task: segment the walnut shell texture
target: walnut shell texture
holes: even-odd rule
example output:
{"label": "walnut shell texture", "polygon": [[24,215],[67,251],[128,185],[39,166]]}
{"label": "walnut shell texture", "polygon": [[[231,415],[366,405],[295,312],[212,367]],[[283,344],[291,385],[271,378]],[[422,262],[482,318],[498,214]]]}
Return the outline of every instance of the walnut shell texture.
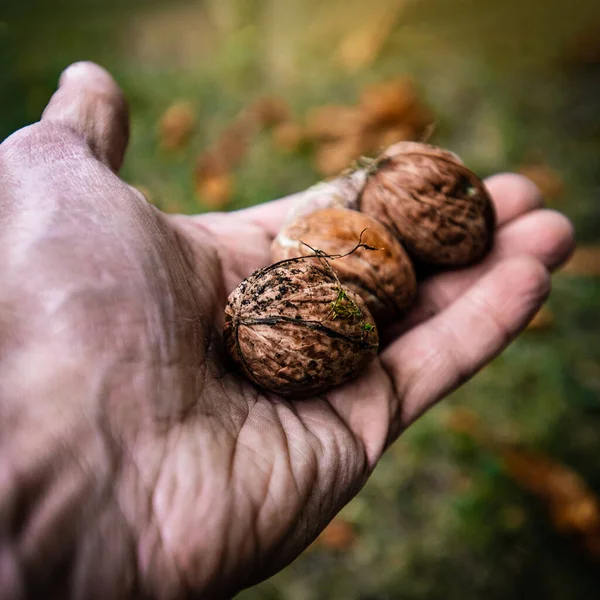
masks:
{"label": "walnut shell texture", "polygon": [[495,225],[495,214],[492,202],[480,178],[471,171],[453,153],[428,145],[411,142],[396,144],[381,156],[376,167],[368,179],[360,198],[360,210],[387,225],[404,244],[410,255],[420,262],[439,266],[460,267],[474,263],[485,255],[491,247]]}
{"label": "walnut shell texture", "polygon": [[378,250],[358,249],[347,256],[329,261],[336,272],[342,284],[362,297],[377,322],[382,323],[396,318],[412,304],[416,295],[416,278],[412,264],[401,244],[386,227],[369,216],[358,212],[341,208],[319,210],[298,218],[280,231],[271,248],[272,258],[276,261],[299,256],[310,256],[315,248],[328,255],[342,255],[351,252],[360,240]]}
{"label": "walnut shell texture", "polygon": [[228,352],[248,378],[263,388],[289,398],[300,398],[318,395],[357,376],[378,352],[378,335],[374,320],[361,297],[341,287],[331,269],[323,268],[323,259],[307,258],[280,262],[259,270],[241,283],[230,296],[225,312],[224,337]]}

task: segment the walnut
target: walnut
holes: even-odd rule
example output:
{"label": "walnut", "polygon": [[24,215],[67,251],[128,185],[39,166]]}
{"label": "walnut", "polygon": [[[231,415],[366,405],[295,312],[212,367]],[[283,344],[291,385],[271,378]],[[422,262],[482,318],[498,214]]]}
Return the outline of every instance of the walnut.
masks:
{"label": "walnut", "polygon": [[261,269],[242,282],[231,295],[225,311],[224,338],[228,352],[248,378],[264,389],[292,398],[308,397],[320,394],[357,376],[378,351],[378,333],[373,319],[362,299],[351,291],[344,288],[325,259],[313,257],[286,260]]}
{"label": "walnut", "polygon": [[418,261],[434,265],[457,267],[466,266],[480,259],[491,247],[495,222],[495,214],[491,200],[480,178],[467,168],[455,154],[426,144],[410,142],[395,144],[376,160],[359,199],[359,209],[388,226],[403,243],[410,254]]}
{"label": "walnut", "polygon": [[[384,226],[367,215],[354,211],[341,208],[321,210],[299,217],[281,230],[272,245],[272,260],[312,255],[316,249],[328,255],[348,255],[331,260],[331,264],[343,285],[363,298],[378,324],[396,318],[412,304],[416,294],[416,280],[412,264],[402,246]],[[371,250],[361,247],[353,251],[359,240],[376,250]]]}

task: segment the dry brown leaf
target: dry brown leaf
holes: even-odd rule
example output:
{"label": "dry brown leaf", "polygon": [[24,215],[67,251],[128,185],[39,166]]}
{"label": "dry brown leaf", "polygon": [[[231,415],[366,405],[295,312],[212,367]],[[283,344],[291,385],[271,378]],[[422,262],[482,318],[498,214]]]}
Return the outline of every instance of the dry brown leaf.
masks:
{"label": "dry brown leaf", "polygon": [[433,122],[432,114],[419,97],[412,81],[406,78],[397,78],[392,80],[372,85],[365,89],[357,106],[335,105],[327,105],[310,110],[306,120],[306,138],[315,144],[315,164],[320,173],[325,176],[335,175],[351,167],[353,162],[362,156],[375,154],[396,142],[421,139]]}
{"label": "dry brown leaf", "polygon": [[325,529],[319,536],[316,541],[318,545],[329,549],[342,551],[350,549],[356,541],[357,537],[356,531],[351,523],[341,518],[335,518]]}
{"label": "dry brown leaf", "polygon": [[542,164],[523,165],[519,170],[520,173],[528,178],[535,183],[540,190],[543,197],[550,200],[559,197],[564,193],[565,185],[560,175],[553,169],[547,165]]}
{"label": "dry brown leaf", "polygon": [[447,426],[452,432],[468,435],[476,439],[479,437],[482,426],[479,416],[469,409],[464,407],[455,407],[449,414],[446,421]]}
{"label": "dry brown leaf", "polygon": [[274,126],[290,119],[290,109],[287,103],[284,99],[274,96],[264,96],[253,103],[250,108],[253,117],[262,128]]}
{"label": "dry brown leaf", "polygon": [[587,537],[600,535],[600,502],[581,476],[570,468],[546,456],[505,447],[501,453],[507,472],[524,488],[541,498],[548,507],[555,527],[561,532],[579,534]]}
{"label": "dry brown leaf", "polygon": [[159,125],[160,143],[163,148],[170,151],[174,151],[182,149],[188,144],[196,126],[196,117],[194,109],[190,102],[184,101],[180,101],[171,105],[163,115],[160,120]]}
{"label": "dry brown leaf", "polygon": [[228,129],[223,132],[215,143],[210,151],[211,161],[219,163],[221,169],[228,171],[233,169],[239,165],[247,155],[252,137],[256,131],[252,122],[241,120],[235,123]]}
{"label": "dry brown leaf", "polygon": [[301,125],[294,122],[289,121],[277,125],[273,130],[273,140],[276,147],[285,152],[294,152],[301,146],[304,140],[304,131]]}
{"label": "dry brown leaf", "polygon": [[233,193],[233,187],[231,177],[226,174],[214,174],[203,178],[198,181],[196,187],[196,192],[198,197],[207,208],[214,210],[224,209],[230,201]]}
{"label": "dry brown leaf", "polygon": [[412,127],[418,135],[414,138],[425,142],[429,139],[435,128],[435,116],[431,109],[421,100],[414,104],[411,108],[405,115],[402,121],[403,123]]}
{"label": "dry brown leaf", "polygon": [[210,148],[198,157],[197,164],[194,172],[196,193],[203,203],[213,209],[219,209],[225,207],[231,199],[232,193],[232,180],[230,174],[243,160],[247,154],[252,137],[262,129],[275,125],[288,118],[290,110],[284,100],[274,97],[264,97],[255,101],[248,107],[240,112],[232,122],[220,134]]}
{"label": "dry brown leaf", "polygon": [[340,105],[326,105],[321,107],[313,109],[308,113],[306,123],[306,133],[309,138],[316,141],[335,141],[349,137],[359,137],[363,129],[363,118],[361,110],[356,107]]}
{"label": "dry brown leaf", "polygon": [[555,321],[554,316],[548,308],[544,306],[538,312],[534,317],[529,324],[527,328],[529,330],[545,330],[550,328],[554,325]]}
{"label": "dry brown leaf", "polygon": [[371,133],[373,137],[368,151],[374,151],[379,150],[399,141],[421,140],[432,126],[434,119],[431,110],[424,104],[411,80],[407,78],[399,78],[373,85],[366,88],[361,96],[360,104],[366,131]]}
{"label": "dry brown leaf", "polygon": [[420,137],[419,132],[410,126],[406,125],[401,125],[383,130],[376,136],[376,140],[373,144],[375,150],[384,149],[398,142],[407,141],[415,141]]}
{"label": "dry brown leaf", "polygon": [[575,250],[573,255],[566,265],[561,269],[561,273],[577,275],[600,276],[600,246],[581,246]]}
{"label": "dry brown leaf", "polygon": [[[569,467],[543,454],[523,450],[503,440],[481,424],[479,417],[468,409],[458,407],[450,413],[447,423],[450,429],[456,432],[468,435],[483,447],[493,452],[500,457],[505,470],[519,486],[538,497],[546,505],[554,527],[561,533],[577,536],[589,553],[600,558],[600,499],[587,484],[583,477]],[[518,513],[507,515],[507,525],[519,527],[524,517]]]}
{"label": "dry brown leaf", "polygon": [[413,81],[405,77],[396,79],[367,86],[361,95],[359,105],[365,116],[366,122],[371,126],[379,127],[402,121],[406,115],[419,100]]}
{"label": "dry brown leaf", "polygon": [[361,151],[360,140],[355,138],[348,138],[337,142],[330,142],[321,144],[315,155],[315,165],[317,169],[323,176],[327,177],[337,175],[350,167],[354,161],[361,156]]}

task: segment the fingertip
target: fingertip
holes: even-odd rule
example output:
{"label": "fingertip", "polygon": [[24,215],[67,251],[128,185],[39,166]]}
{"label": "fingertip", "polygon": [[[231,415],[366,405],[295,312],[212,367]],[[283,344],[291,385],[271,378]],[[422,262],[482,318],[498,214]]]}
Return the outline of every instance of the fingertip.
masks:
{"label": "fingertip", "polygon": [[89,88],[93,88],[114,94],[121,95],[120,89],[113,78],[106,69],[95,63],[87,61],[80,61],[71,64],[61,74],[59,80],[59,87],[63,87],[69,85],[79,84],[84,85]]}
{"label": "fingertip", "polygon": [[484,183],[493,201],[496,211],[498,228],[527,212],[544,207],[544,201],[540,190],[535,183],[523,175],[512,173],[500,173],[487,178]]}
{"label": "fingertip", "polygon": [[573,225],[569,219],[557,211],[548,209],[532,211],[511,223],[499,232],[497,238],[497,253],[505,255],[519,253],[532,255],[539,259],[548,269],[554,270],[566,262],[571,255],[575,247],[575,233]]}
{"label": "fingertip", "polygon": [[575,232],[573,224],[567,217],[555,210],[546,209],[546,210],[531,213],[528,217],[534,220],[534,224],[540,230],[537,236],[539,249],[537,254],[542,261],[549,269],[554,270],[566,262],[573,252],[575,248]]}
{"label": "fingertip", "polygon": [[490,286],[482,292],[488,294],[495,286],[495,293],[506,302],[505,310],[509,305],[512,309],[504,312],[513,316],[511,325],[506,324],[508,332],[515,333],[523,327],[547,299],[552,288],[552,279],[550,272],[541,260],[528,254],[508,258],[501,262],[486,278]]}
{"label": "fingertip", "polygon": [[566,263],[572,255],[576,247],[576,233],[574,225],[566,216],[559,212],[554,210],[547,210],[546,212],[553,217],[553,230],[555,242],[548,254],[548,259],[546,263],[554,270],[560,267]]}
{"label": "fingertip", "polygon": [[129,137],[129,123],[127,103],[120,88],[109,72],[95,63],[82,61],[72,64],[64,70],[60,77],[58,89],[52,97],[42,116],[42,122],[56,122],[71,129],[83,137],[94,154],[112,170],[116,172],[122,164]]}

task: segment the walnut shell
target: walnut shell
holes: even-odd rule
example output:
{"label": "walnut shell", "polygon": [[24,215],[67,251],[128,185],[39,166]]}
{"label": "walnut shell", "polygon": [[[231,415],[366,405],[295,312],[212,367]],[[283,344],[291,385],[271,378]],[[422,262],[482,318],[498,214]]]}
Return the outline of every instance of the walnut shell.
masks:
{"label": "walnut shell", "polygon": [[359,296],[341,287],[332,270],[323,266],[324,260],[317,258],[302,258],[277,263],[256,272],[242,282],[230,296],[225,312],[224,337],[228,352],[248,378],[264,389],[292,398],[308,397],[320,394],[357,376],[378,351],[378,333],[372,316]]}
{"label": "walnut shell", "polygon": [[397,317],[413,303],[416,295],[416,279],[412,264],[401,244],[385,226],[365,214],[341,208],[319,210],[298,218],[281,230],[271,246],[272,259],[276,261],[299,256],[310,256],[315,248],[329,255],[342,255],[351,252],[361,238],[363,243],[378,249],[372,250],[360,248],[343,258],[333,259],[330,263],[344,286],[361,296],[377,322],[385,322]]}
{"label": "walnut shell", "polygon": [[482,258],[491,247],[495,225],[495,214],[492,202],[480,178],[467,168],[455,154],[429,145],[410,142],[396,144],[380,157],[362,192],[359,203],[360,210],[387,225],[404,244],[410,255],[420,262],[434,265],[459,267],[468,265]]}

